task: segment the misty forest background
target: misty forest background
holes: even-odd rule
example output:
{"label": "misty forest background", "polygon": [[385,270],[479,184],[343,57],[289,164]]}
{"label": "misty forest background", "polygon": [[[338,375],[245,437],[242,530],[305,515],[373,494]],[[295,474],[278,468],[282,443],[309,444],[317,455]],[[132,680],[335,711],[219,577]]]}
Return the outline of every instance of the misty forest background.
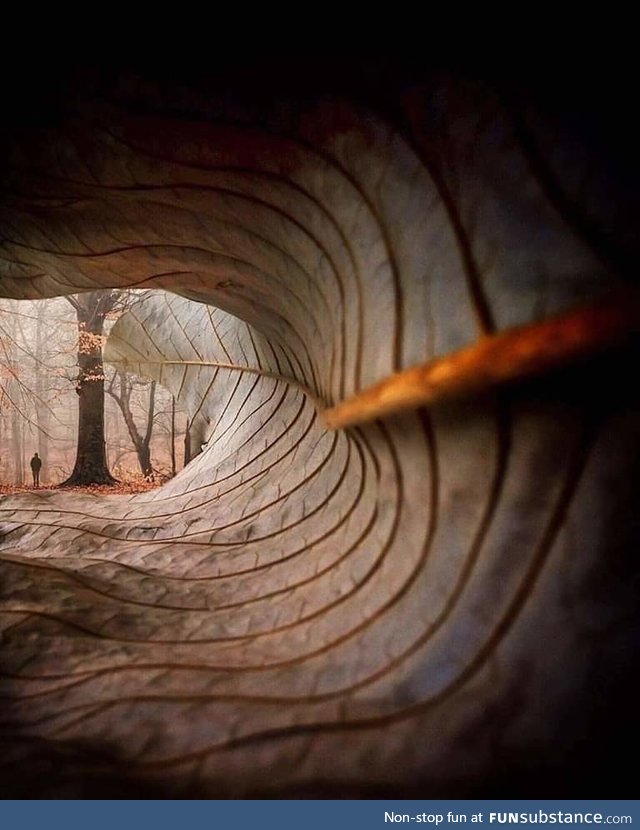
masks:
{"label": "misty forest background", "polygon": [[[36,451],[42,460],[40,486],[108,484],[110,476],[122,485],[146,487],[157,485],[180,470],[189,456],[187,417],[167,390],[150,380],[124,374],[101,362],[102,348],[113,322],[136,300],[136,291],[103,291],[72,297],[30,301],[1,300],[0,305],[0,491],[32,486],[30,459]],[[97,426],[85,426],[86,417],[104,423],[104,452],[108,478],[98,471],[100,449],[90,446],[95,437],[86,434]],[[83,442],[90,461],[98,466],[84,470],[80,480],[76,480]],[[99,411],[104,400],[104,415]]]}

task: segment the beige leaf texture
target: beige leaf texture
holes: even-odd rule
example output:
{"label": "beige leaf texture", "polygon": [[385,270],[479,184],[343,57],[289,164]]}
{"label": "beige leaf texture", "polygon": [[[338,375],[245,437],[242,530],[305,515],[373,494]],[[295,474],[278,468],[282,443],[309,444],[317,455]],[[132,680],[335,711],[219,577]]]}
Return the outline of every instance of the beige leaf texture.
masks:
{"label": "beige leaf texture", "polygon": [[114,324],[106,359],[127,371],[156,379],[185,404],[201,454],[158,491],[98,498],[60,492],[6,497],[0,502],[2,763],[8,769],[56,770],[42,792],[123,793],[129,790],[180,796],[463,794],[542,769],[551,781],[552,758],[578,769],[582,736],[592,727],[596,742],[598,690],[621,683],[632,641],[634,591],[626,556],[638,538],[632,522],[639,430],[633,393],[601,380],[610,365],[588,366],[519,386],[333,433],[323,428],[318,412],[396,371],[475,342],[481,335],[546,318],[624,283],[631,254],[626,226],[608,222],[610,197],[590,159],[571,154],[571,138],[552,122],[514,113],[487,84],[441,78],[400,98],[403,118],[342,96],[246,109],[196,93],[167,103],[143,85],[144,115],[132,115],[127,101],[91,106],[40,130],[15,131],[0,210],[0,271],[2,296],[31,298],[109,287],[150,289]]}

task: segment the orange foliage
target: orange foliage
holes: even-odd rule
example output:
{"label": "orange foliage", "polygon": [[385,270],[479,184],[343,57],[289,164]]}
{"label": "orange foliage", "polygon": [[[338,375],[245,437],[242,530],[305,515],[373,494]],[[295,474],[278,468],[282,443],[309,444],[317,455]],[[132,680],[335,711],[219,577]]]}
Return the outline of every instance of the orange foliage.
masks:
{"label": "orange foliage", "polygon": [[43,492],[50,492],[62,489],[66,492],[73,492],[98,495],[117,495],[141,493],[157,488],[168,479],[164,476],[156,476],[152,478],[141,477],[119,482],[113,485],[100,485],[78,486],[61,488],[59,485],[43,486],[36,488],[32,486],[20,485],[0,484],[0,495],[6,495],[22,493]]}

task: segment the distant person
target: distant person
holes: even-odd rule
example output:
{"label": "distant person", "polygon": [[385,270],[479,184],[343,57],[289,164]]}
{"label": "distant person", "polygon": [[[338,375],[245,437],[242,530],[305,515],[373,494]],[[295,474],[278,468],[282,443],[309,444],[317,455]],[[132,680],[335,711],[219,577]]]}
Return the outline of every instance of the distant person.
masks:
{"label": "distant person", "polygon": [[30,462],[33,477],[33,481],[34,487],[39,487],[39,478],[42,462],[37,452],[36,452],[32,458]]}

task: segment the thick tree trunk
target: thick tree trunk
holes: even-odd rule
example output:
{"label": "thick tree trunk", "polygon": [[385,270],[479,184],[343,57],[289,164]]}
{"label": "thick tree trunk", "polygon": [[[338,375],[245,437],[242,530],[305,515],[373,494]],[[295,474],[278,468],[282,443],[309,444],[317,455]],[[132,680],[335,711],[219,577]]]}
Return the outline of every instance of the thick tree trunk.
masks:
{"label": "thick tree trunk", "polygon": [[62,486],[98,484],[112,484],[116,482],[108,468],[105,444],[104,419],[104,371],[102,355],[102,338],[106,314],[113,306],[115,296],[105,297],[105,292],[94,292],[76,297],[73,303],[77,314],[79,335],[78,358],[79,371],[76,385],[79,401],[79,415],[76,459],[72,473]]}

